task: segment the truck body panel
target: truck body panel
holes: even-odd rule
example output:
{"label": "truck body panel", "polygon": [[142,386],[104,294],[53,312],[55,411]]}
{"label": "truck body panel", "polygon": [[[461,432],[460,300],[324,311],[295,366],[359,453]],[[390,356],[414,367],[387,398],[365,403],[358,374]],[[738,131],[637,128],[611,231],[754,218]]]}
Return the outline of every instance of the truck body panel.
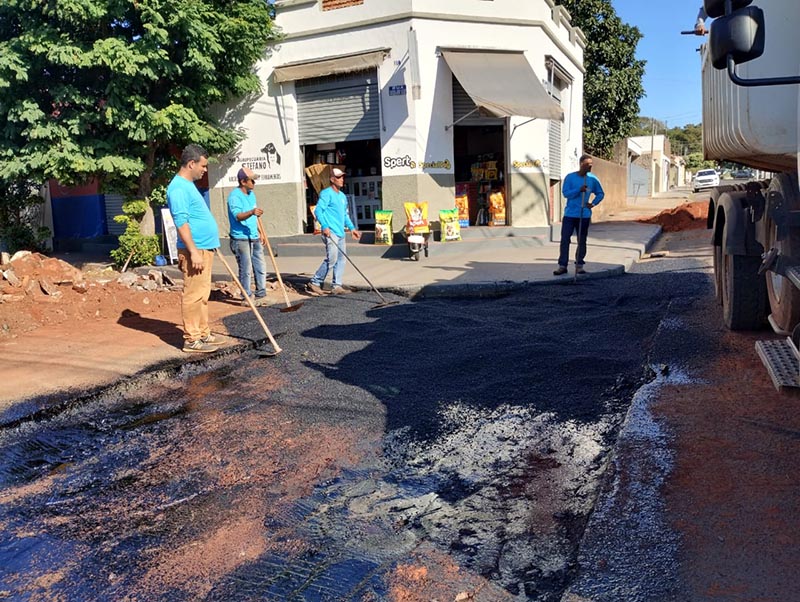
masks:
{"label": "truck body panel", "polygon": [[[703,146],[706,159],[732,161],[755,168],[773,172],[794,171],[797,165],[798,133],[798,87],[793,85],[754,87],[736,86],[729,78],[726,70],[715,70],[711,64],[707,44],[701,48],[702,61],[703,125]],[[757,5],[763,9],[766,27],[766,42],[764,54],[755,60],[737,66],[737,73],[744,78],[764,78],[800,74],[800,32],[797,27],[800,22],[800,2],[796,0],[758,0]]]}

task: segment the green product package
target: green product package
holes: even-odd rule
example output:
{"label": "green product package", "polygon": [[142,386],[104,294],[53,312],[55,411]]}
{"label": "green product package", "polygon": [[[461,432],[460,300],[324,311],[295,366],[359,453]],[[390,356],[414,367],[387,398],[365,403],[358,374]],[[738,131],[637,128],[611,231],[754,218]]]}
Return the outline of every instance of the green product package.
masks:
{"label": "green product package", "polygon": [[458,208],[439,211],[439,217],[441,225],[441,240],[444,242],[455,242],[461,240],[460,225]]}
{"label": "green product package", "polygon": [[375,210],[375,235],[374,244],[381,245],[391,245],[393,241],[392,216],[392,210]]}

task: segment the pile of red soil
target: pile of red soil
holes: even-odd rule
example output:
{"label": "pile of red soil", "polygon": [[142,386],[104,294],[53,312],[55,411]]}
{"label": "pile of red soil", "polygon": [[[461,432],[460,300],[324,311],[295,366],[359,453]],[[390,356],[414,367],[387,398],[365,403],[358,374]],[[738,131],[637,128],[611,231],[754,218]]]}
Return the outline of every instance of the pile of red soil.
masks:
{"label": "pile of red soil", "polygon": [[695,201],[693,202],[687,202],[677,207],[663,211],[657,215],[650,218],[641,218],[636,221],[643,223],[656,224],[661,225],[663,232],[676,232],[686,230],[705,228],[707,223],[708,209],[708,201]]}
{"label": "pile of red soil", "polygon": [[7,263],[0,265],[0,340],[34,330],[45,325],[59,324],[68,321],[79,321],[105,319],[117,319],[126,308],[142,314],[155,313],[165,306],[178,307],[180,293],[163,287],[147,291],[131,288],[130,283],[118,282],[120,273],[109,268],[95,272],[84,272],[63,261],[36,253],[18,253]]}

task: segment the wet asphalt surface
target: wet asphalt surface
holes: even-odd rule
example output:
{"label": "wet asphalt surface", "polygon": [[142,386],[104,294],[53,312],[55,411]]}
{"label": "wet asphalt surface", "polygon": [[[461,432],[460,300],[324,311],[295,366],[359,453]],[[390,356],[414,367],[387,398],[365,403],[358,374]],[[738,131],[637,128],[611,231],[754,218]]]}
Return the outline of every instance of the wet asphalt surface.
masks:
{"label": "wet asphalt surface", "polygon": [[[273,359],[260,358],[252,351],[196,362],[176,372],[163,371],[84,401],[48,419],[26,421],[0,431],[0,599],[129,600],[395,600],[434,599],[428,592],[442,586],[442,600],[469,589],[477,600],[558,600],[574,576],[579,545],[596,500],[621,425],[632,400],[673,357],[693,355],[710,340],[672,340],[669,327],[714,292],[709,275],[697,259],[668,259],[640,264],[623,277],[536,286],[495,298],[407,300],[383,309],[371,309],[379,299],[369,292],[310,299],[295,313],[261,310],[284,351]],[[252,315],[242,312],[225,325],[243,340],[263,338]],[[427,563],[428,577],[409,576],[408,568]]]}

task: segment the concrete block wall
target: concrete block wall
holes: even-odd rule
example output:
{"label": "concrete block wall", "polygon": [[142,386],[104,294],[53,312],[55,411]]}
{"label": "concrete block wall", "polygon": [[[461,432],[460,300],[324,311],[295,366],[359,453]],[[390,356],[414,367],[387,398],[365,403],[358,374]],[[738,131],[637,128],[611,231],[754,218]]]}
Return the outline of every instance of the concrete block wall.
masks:
{"label": "concrete block wall", "polygon": [[599,217],[611,212],[616,209],[626,206],[627,202],[627,171],[626,166],[615,163],[598,158],[593,157],[593,167],[592,171],[599,179],[605,193],[605,197],[602,203],[595,209],[593,209],[593,216]]}

